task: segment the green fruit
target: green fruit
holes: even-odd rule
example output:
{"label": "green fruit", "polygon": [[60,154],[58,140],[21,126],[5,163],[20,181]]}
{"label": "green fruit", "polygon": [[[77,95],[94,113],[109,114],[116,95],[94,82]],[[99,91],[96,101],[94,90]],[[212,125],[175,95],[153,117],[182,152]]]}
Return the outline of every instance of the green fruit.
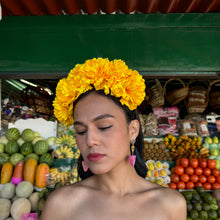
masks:
{"label": "green fruit", "polygon": [[193,193],[190,191],[183,191],[182,194],[186,200],[190,201],[193,197]]}
{"label": "green fruit", "polygon": [[6,153],[1,153],[0,156],[0,165],[2,165],[7,162],[9,162],[10,156]]}
{"label": "green fruit", "polygon": [[18,152],[19,150],[19,146],[17,142],[12,140],[11,140],[6,144],[5,148],[5,152],[9,154],[10,155],[11,155]]}
{"label": "green fruit", "polygon": [[193,209],[199,211],[203,210],[202,209],[202,205],[200,203],[197,203],[193,204]]}
{"label": "green fruit", "polygon": [[43,154],[48,152],[49,147],[47,142],[45,141],[47,140],[40,140],[36,142],[34,146],[34,152],[39,155],[43,155]]}
{"label": "green fruit", "polygon": [[211,204],[210,207],[211,210],[218,210],[218,205],[216,204]]}
{"label": "green fruit", "polygon": [[199,218],[201,218],[203,220],[207,220],[208,218],[209,217],[207,212],[203,210],[199,212]]}
{"label": "green fruit", "polygon": [[19,139],[20,135],[20,131],[16,128],[9,128],[5,133],[6,138],[10,141],[15,141]]}
{"label": "green fruit", "polygon": [[39,156],[37,154],[33,153],[29,154],[24,158],[24,160],[26,163],[29,158],[33,158],[37,160],[38,161],[39,160]]}
{"label": "green fruit", "polygon": [[208,214],[209,214],[209,219],[216,219],[218,216],[216,211],[214,210],[210,210]]}
{"label": "green fruit", "polygon": [[201,194],[202,193],[204,192],[204,188],[202,186],[198,186],[197,188],[196,186],[196,191]]}
{"label": "green fruit", "polygon": [[209,211],[210,209],[210,205],[207,203],[203,203],[202,205],[202,209],[205,211]]}
{"label": "green fruit", "polygon": [[20,153],[14,153],[16,154],[12,154],[10,157],[10,161],[13,166],[14,166],[20,161],[24,159],[24,156]]}
{"label": "green fruit", "polygon": [[34,131],[30,129],[26,128],[28,129],[24,129],[22,132],[21,136],[24,141],[29,142],[33,140],[35,136],[34,135]]}
{"label": "green fruit", "polygon": [[196,210],[191,210],[190,213],[190,217],[193,219],[198,218],[199,214],[198,216],[198,211]]}
{"label": "green fruit", "polygon": [[39,163],[44,163],[48,164],[49,167],[50,165],[50,168],[53,164],[53,159],[50,153],[46,153],[42,155],[41,154],[39,161]]}
{"label": "green fruit", "polygon": [[0,143],[0,153],[4,153],[4,151],[5,145],[2,143]]}
{"label": "green fruit", "polygon": [[33,147],[34,147],[32,143],[33,142],[26,142],[22,144],[20,148],[20,152],[25,156],[32,153],[33,151]]}
{"label": "green fruit", "polygon": [[188,204],[187,205],[187,211],[189,212],[193,209],[193,205],[190,203]]}

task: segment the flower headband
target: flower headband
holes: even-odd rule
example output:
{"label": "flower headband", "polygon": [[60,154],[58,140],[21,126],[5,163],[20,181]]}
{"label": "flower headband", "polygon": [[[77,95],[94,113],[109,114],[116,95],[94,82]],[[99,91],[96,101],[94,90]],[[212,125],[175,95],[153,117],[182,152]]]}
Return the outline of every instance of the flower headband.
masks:
{"label": "flower headband", "polygon": [[145,95],[145,82],[141,75],[135,70],[130,70],[123,60],[117,59],[110,61],[106,58],[94,58],[89,60],[88,60],[83,64],[77,64],[69,73],[67,77],[60,80],[57,85],[56,91],[56,95],[55,99],[53,103],[54,109],[54,115],[60,122],[64,122],[66,125],[70,125],[74,123],[73,116],[73,104],[78,97],[82,94],[94,88],[97,90],[103,90],[106,95],[108,94],[120,98],[121,105],[125,105],[131,110],[136,109],[138,105],[140,105],[144,99]]}

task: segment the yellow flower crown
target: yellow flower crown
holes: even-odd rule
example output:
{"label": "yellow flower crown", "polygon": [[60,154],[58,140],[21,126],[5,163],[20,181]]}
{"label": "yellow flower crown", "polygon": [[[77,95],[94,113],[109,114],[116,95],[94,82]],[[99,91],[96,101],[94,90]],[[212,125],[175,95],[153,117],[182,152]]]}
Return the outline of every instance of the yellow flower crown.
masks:
{"label": "yellow flower crown", "polygon": [[67,77],[60,80],[57,85],[56,91],[56,95],[55,99],[53,103],[54,109],[54,115],[60,122],[64,122],[66,125],[70,125],[74,123],[73,116],[73,104],[76,99],[82,94],[93,88],[96,90],[103,90],[106,95],[109,94],[116,97],[119,97],[122,105],[126,105],[130,110],[136,109],[138,105],[140,105],[144,99],[145,95],[145,82],[142,77],[136,70],[132,71],[122,60],[118,59],[110,61],[106,58],[96,58],[88,60],[83,64],[77,64],[69,73]]}

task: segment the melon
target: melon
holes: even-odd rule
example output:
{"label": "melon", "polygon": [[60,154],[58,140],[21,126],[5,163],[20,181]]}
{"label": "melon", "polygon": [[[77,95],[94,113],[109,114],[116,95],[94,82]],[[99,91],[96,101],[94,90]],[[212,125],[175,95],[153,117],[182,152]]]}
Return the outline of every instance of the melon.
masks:
{"label": "melon", "polygon": [[35,136],[34,135],[34,131],[32,129],[26,128],[28,129],[24,129],[21,134],[21,136],[24,141],[28,142],[33,140]]}
{"label": "melon", "polygon": [[0,143],[0,153],[4,153],[4,151],[5,145],[2,143]]}
{"label": "melon", "polygon": [[39,160],[39,156],[35,153],[30,153],[32,154],[27,154],[29,155],[25,156],[24,161],[26,162],[29,160],[27,159],[33,158],[38,161]]}
{"label": "melon", "polygon": [[46,153],[44,154],[43,154],[40,156],[39,163],[46,163],[50,168],[53,164],[53,159],[50,153]]}
{"label": "melon", "polygon": [[3,220],[7,218],[7,216],[8,218],[10,214],[11,202],[9,199],[0,198],[0,219],[4,219]]}
{"label": "melon", "polygon": [[18,152],[19,150],[19,146],[17,142],[13,140],[11,140],[6,144],[5,148],[5,152],[9,154],[10,155],[11,155]]}
{"label": "melon", "polygon": [[20,135],[20,131],[16,128],[9,128],[5,133],[6,138],[10,141],[15,141],[19,139]]}
{"label": "melon", "polygon": [[28,198],[32,193],[34,189],[32,183],[28,181],[24,181],[20,182],[17,186],[15,192],[16,190],[16,195],[21,198]]}
{"label": "melon", "polygon": [[0,156],[0,165],[2,165],[6,163],[7,162],[9,162],[10,156],[6,153],[1,153]]}
{"label": "melon", "polygon": [[34,146],[34,152],[39,155],[43,155],[43,154],[48,152],[49,148],[49,146],[47,142],[45,141],[47,140],[40,140],[36,142]]}
{"label": "melon", "polygon": [[23,154],[19,153],[15,153],[10,156],[10,161],[13,166],[14,166],[20,161],[24,159],[24,158]]}
{"label": "melon", "polygon": [[12,199],[14,197],[15,193],[15,185],[11,183],[5,183],[7,184],[3,184],[3,185],[0,192],[1,192],[0,195],[1,195],[0,197],[3,198],[8,199]]}
{"label": "melon", "polygon": [[31,203],[28,199],[24,198],[19,198],[17,199],[12,203],[11,208],[11,216],[12,216],[14,220],[19,220],[21,219],[21,215],[24,213],[30,213],[31,211]]}
{"label": "melon", "polygon": [[20,152],[25,156],[32,153],[33,151],[33,146],[32,142],[28,141],[30,142],[26,142],[22,144],[20,148]]}

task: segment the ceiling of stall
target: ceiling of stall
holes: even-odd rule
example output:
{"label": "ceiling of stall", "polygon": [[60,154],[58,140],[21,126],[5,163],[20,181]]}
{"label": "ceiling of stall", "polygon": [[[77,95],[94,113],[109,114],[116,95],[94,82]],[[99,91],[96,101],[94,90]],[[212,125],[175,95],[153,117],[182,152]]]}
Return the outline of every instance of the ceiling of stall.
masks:
{"label": "ceiling of stall", "polygon": [[220,0],[1,0],[2,16],[30,16],[53,15],[62,15],[91,14],[100,14],[104,13],[108,14],[121,13],[129,14],[134,13],[199,13],[220,12]]}

